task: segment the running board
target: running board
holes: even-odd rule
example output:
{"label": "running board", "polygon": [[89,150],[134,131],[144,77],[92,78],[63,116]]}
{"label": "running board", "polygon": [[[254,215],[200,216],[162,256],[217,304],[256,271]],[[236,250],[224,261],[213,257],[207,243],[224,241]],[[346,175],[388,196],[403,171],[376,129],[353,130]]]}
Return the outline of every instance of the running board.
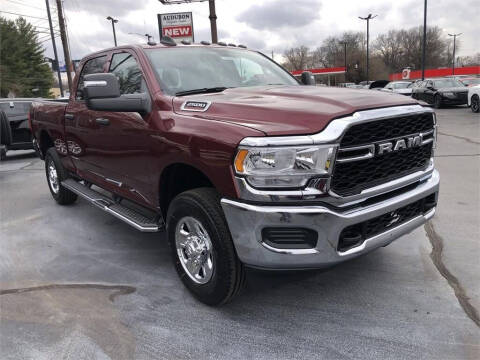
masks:
{"label": "running board", "polygon": [[143,215],[138,211],[127,207],[115,202],[107,196],[96,191],[72,179],[67,179],[61,183],[64,187],[90,202],[107,213],[109,213],[140,231],[145,232],[157,232],[163,229],[163,221]]}

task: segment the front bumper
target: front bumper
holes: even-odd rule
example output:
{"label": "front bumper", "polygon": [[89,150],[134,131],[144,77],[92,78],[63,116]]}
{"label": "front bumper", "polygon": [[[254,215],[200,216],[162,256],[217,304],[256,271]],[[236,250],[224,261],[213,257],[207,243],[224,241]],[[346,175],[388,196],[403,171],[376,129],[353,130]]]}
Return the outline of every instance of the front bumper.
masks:
{"label": "front bumper", "polygon": [[[255,205],[223,198],[221,202],[228,223],[237,254],[244,264],[254,267],[273,269],[302,269],[327,267],[358,256],[390,243],[401,236],[410,232],[423,224],[434,215],[435,208],[428,211],[372,237],[366,239],[359,245],[343,252],[337,250],[339,237],[343,229],[349,226],[363,222],[393,211],[433,194],[437,194],[439,189],[439,173],[435,170],[430,178],[420,183],[412,189],[376,203],[363,206],[361,204],[353,209],[342,211],[334,210],[330,207],[319,205],[290,206],[270,205]],[[262,239],[262,229],[269,227],[291,227],[293,226],[311,229],[318,233],[318,240],[315,248],[307,249],[278,249],[265,244]]]}

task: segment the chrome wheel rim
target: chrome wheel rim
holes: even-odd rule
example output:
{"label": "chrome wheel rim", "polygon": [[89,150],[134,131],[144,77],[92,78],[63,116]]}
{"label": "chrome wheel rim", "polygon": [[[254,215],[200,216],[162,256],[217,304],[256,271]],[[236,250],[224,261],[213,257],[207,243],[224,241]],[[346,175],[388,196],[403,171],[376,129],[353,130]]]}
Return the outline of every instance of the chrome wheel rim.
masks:
{"label": "chrome wheel rim", "polygon": [[51,188],[54,193],[57,194],[59,190],[59,185],[57,171],[53,161],[49,161],[47,170],[48,172],[48,180]]}
{"label": "chrome wheel rim", "polygon": [[177,224],[175,232],[175,239],[177,254],[182,267],[191,280],[198,284],[206,284],[212,277],[214,268],[212,244],[208,233],[199,221],[192,217],[183,217]]}

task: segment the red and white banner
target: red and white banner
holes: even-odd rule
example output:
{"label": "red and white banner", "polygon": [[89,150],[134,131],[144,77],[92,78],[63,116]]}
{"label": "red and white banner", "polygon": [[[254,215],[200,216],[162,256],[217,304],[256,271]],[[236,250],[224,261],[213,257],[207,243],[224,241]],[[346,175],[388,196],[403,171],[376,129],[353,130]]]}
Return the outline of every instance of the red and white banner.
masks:
{"label": "red and white banner", "polygon": [[160,33],[160,37],[168,36],[179,42],[183,40],[194,42],[193,25],[193,18],[191,12],[185,12],[183,13],[178,13],[158,14],[159,29]]}

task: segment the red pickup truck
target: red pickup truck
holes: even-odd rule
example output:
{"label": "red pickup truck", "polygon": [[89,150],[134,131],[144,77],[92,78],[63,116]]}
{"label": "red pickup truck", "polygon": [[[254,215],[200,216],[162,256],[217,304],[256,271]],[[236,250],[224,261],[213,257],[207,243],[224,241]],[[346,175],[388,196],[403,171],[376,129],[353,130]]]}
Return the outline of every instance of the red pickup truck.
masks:
{"label": "red pickup truck", "polygon": [[433,111],[404,96],[375,91],[302,85],[282,67],[260,53],[245,48],[222,44],[176,44],[164,40],[160,45],[122,46],[94,53],[81,61],[69,103],[37,103],[31,107],[30,120],[38,154],[45,160],[47,182],[54,199],[61,205],[72,204],[79,196],[141,231],[166,231],[177,271],[185,286],[199,299],[208,304],[221,304],[233,298],[245,283],[245,267],[288,270],[326,267],[353,258],[389,243],[425,223],[435,212],[439,186],[439,175],[433,164],[437,120]]}

